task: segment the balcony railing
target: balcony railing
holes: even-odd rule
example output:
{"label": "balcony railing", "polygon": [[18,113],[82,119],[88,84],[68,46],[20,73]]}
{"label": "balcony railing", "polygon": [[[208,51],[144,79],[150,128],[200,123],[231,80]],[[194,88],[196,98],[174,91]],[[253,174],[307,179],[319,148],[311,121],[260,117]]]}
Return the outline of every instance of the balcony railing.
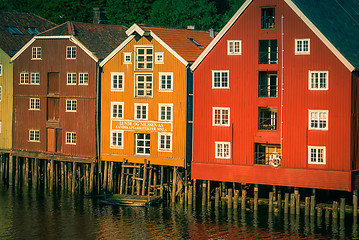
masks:
{"label": "balcony railing", "polygon": [[259,97],[277,97],[278,88],[277,85],[259,85],[258,94]]}
{"label": "balcony railing", "polygon": [[261,23],[261,28],[264,29],[273,29],[275,28],[274,17],[275,16],[262,16]]}
{"label": "balcony railing", "polygon": [[277,51],[270,51],[272,52],[264,51],[260,51],[259,54],[259,64],[277,64],[277,59],[278,54]]}

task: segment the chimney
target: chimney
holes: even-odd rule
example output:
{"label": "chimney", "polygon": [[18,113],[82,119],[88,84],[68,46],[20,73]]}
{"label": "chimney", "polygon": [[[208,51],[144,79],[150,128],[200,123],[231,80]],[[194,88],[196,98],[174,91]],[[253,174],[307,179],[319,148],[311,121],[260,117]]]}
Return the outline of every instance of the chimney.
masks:
{"label": "chimney", "polygon": [[187,25],[187,29],[190,30],[196,30],[197,29],[196,25]]}
{"label": "chimney", "polygon": [[212,28],[210,29],[209,30],[210,37],[214,38],[215,36],[215,29]]}
{"label": "chimney", "polygon": [[105,15],[105,10],[101,8],[93,8],[93,14],[94,12],[93,19],[93,23],[96,24],[102,24],[106,23],[107,19]]}

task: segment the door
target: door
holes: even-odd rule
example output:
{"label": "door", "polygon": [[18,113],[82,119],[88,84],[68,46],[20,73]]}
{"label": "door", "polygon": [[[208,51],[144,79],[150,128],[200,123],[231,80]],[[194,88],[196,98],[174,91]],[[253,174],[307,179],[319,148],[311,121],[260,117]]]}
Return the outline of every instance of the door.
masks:
{"label": "door", "polygon": [[48,75],[48,94],[59,94],[59,73],[57,72],[49,72]]}
{"label": "door", "polygon": [[50,152],[56,152],[56,130],[57,129],[49,128],[47,130],[47,151]]}
{"label": "door", "polygon": [[59,119],[59,98],[53,97],[48,97],[47,100],[47,120],[50,121],[58,121]]}

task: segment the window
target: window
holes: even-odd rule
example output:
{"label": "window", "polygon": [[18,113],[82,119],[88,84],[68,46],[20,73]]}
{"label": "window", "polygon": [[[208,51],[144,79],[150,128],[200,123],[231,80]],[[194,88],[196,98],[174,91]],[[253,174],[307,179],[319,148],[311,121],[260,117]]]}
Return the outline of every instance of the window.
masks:
{"label": "window", "polygon": [[309,89],[312,90],[328,90],[328,71],[309,71]]}
{"label": "window", "polygon": [[170,73],[159,73],[159,81],[160,91],[169,91],[173,90],[173,74],[172,72]]}
{"label": "window", "polygon": [[123,107],[124,103],[122,102],[111,102],[111,108],[112,118],[121,118],[122,120],[123,116]]}
{"label": "window", "polygon": [[228,40],[228,55],[241,55],[241,41],[239,40]]}
{"label": "window", "polygon": [[40,110],[40,99],[38,98],[30,98],[30,110]]}
{"label": "window", "polygon": [[295,54],[297,55],[306,54],[310,54],[310,39],[295,39]]}
{"label": "window", "polygon": [[308,163],[311,164],[326,164],[326,147],[322,146],[308,146]]}
{"label": "window", "polygon": [[148,47],[136,47],[136,70],[152,70],[153,62],[153,51],[152,46]]}
{"label": "window", "polygon": [[29,133],[29,141],[33,142],[37,142],[41,141],[38,139],[40,138],[39,134],[39,130],[30,130]]}
{"label": "window", "polygon": [[162,121],[172,121],[172,110],[173,104],[159,104],[159,120]]}
{"label": "window", "polygon": [[277,130],[277,108],[273,107],[259,107],[259,114],[258,112],[259,118],[259,125],[258,129],[261,130]]}
{"label": "window", "polygon": [[275,157],[279,157],[280,159],[281,153],[281,149],[280,145],[269,145],[256,143],[255,146],[255,152],[254,157],[255,155],[254,164],[265,165],[271,165],[272,158]]}
{"label": "window", "polygon": [[7,26],[5,27],[11,34],[16,35],[24,35],[23,32],[20,31],[17,27],[13,26]]}
{"label": "window", "polygon": [[76,85],[76,73],[67,73],[67,85]]}
{"label": "window", "polygon": [[79,85],[88,85],[88,73],[79,73]]}
{"label": "window", "polygon": [[261,28],[264,29],[274,29],[275,27],[275,9],[273,8],[262,8],[261,11]]}
{"label": "window", "polygon": [[32,50],[32,59],[41,59],[41,47],[33,47]]}
{"label": "window", "polygon": [[148,107],[148,103],[135,103],[135,120],[147,120]]}
{"label": "window", "polygon": [[230,159],[231,157],[230,152],[230,142],[215,142],[215,158]]}
{"label": "window", "polygon": [[162,52],[156,52],[155,55],[155,63],[158,64],[163,64],[164,62],[164,53]]}
{"label": "window", "polygon": [[0,76],[4,75],[3,74],[3,67],[0,63]]}
{"label": "window", "polygon": [[309,110],[309,129],[312,130],[328,130],[328,110]]}
{"label": "window", "polygon": [[122,91],[124,90],[123,85],[124,87],[124,73],[111,72],[111,89],[112,91],[117,90],[117,91],[121,90]]}
{"label": "window", "polygon": [[226,107],[225,108],[219,107],[213,107],[213,126],[229,126],[230,124],[230,108]]}
{"label": "window", "polygon": [[76,145],[77,138],[76,133],[77,132],[66,132],[66,144],[69,144]]}
{"label": "window", "polygon": [[125,54],[124,52],[124,64],[130,64],[131,62],[131,53],[130,52],[126,52]]}
{"label": "window", "polygon": [[20,73],[20,84],[28,84],[29,82],[29,74],[27,73]]}
{"label": "window", "polygon": [[227,70],[225,71],[212,71],[212,88],[229,88],[229,71]]}
{"label": "window", "polygon": [[150,155],[150,134],[138,133],[134,135],[136,135],[136,154],[145,155]]}
{"label": "window", "polygon": [[152,75],[136,75],[135,78],[136,78],[135,93],[135,97],[152,97]]}
{"label": "window", "polygon": [[203,48],[203,46],[197,42],[197,41],[192,38],[188,38],[188,40],[189,40],[198,47],[201,48]]}
{"label": "window", "polygon": [[277,85],[277,74],[275,73],[263,72],[259,72],[259,80],[258,93],[258,97],[277,97],[278,86]]}
{"label": "window", "polygon": [[30,78],[30,83],[33,84],[39,84],[39,80],[40,76],[39,78],[40,74],[38,73],[31,73]]}
{"label": "window", "polygon": [[66,59],[76,59],[76,46],[67,46],[66,49]]}
{"label": "window", "polygon": [[122,131],[115,130],[111,131],[111,148],[122,148],[123,146],[123,131]]}
{"label": "window", "polygon": [[24,27],[26,31],[28,31],[30,34],[35,35],[40,33],[40,31],[34,27]]}
{"label": "window", "polygon": [[76,112],[77,110],[77,100],[66,100],[66,112]]}
{"label": "window", "polygon": [[158,145],[158,149],[161,151],[172,151],[172,133],[158,133],[158,141],[159,139]]}
{"label": "window", "polygon": [[277,44],[277,40],[259,40],[259,64],[277,64],[278,53]]}

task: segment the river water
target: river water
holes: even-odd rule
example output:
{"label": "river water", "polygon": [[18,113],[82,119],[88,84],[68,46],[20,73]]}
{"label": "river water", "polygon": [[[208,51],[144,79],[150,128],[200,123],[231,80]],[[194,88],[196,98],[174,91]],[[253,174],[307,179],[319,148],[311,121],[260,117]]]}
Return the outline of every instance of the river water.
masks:
{"label": "river water", "polygon": [[98,199],[86,198],[79,196],[73,196],[69,194],[45,192],[41,190],[16,189],[0,186],[0,239],[174,239],[307,239],[359,239],[357,220],[351,215],[347,215],[345,219],[340,220],[312,217],[305,217],[303,211],[299,217],[276,212],[269,214],[266,206],[261,206],[258,212],[235,210],[227,210],[225,205],[218,209],[211,207],[198,205],[193,208],[183,207],[180,203],[173,206],[129,207],[102,205]]}

